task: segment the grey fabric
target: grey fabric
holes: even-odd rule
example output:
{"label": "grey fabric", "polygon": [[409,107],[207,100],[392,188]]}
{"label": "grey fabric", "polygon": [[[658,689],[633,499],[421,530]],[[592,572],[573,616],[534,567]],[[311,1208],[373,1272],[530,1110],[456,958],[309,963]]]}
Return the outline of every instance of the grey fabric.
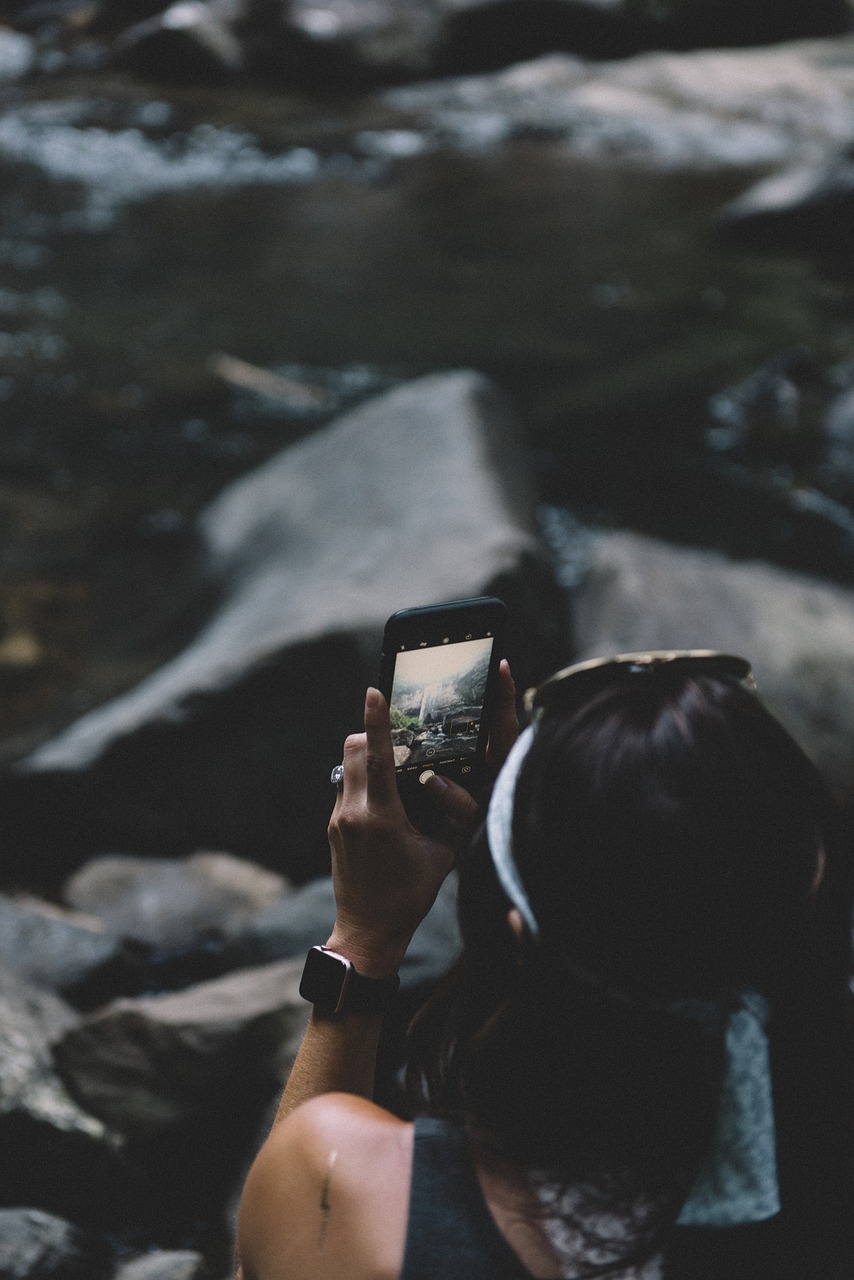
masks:
{"label": "grey fabric", "polygon": [[483,1198],[463,1130],[446,1120],[420,1116],[416,1121],[407,1238],[400,1280],[532,1280],[530,1275],[499,1232]]}
{"label": "grey fabric", "polygon": [[714,1145],[680,1213],[677,1224],[685,1226],[727,1227],[762,1221],[780,1212],[776,1154],[776,1141],[768,1042],[765,1031],[768,1015],[767,1001],[756,992],[745,992],[740,995],[741,1006],[729,1015],[725,1032],[726,1065],[721,1090]]}

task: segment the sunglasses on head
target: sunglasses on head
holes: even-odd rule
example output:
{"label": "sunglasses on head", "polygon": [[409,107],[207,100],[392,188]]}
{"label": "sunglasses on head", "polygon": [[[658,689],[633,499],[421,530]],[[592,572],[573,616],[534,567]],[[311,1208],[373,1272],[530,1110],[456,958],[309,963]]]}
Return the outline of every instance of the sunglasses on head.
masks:
{"label": "sunglasses on head", "polygon": [[658,671],[684,672],[690,675],[736,680],[755,693],[756,684],[750,663],[742,657],[712,650],[660,650],[622,654],[607,658],[592,659],[573,664],[556,673],[540,685],[527,690],[524,696],[524,707],[530,718],[539,719],[547,710],[563,708],[571,704],[577,705],[601,691],[625,680],[648,677]]}

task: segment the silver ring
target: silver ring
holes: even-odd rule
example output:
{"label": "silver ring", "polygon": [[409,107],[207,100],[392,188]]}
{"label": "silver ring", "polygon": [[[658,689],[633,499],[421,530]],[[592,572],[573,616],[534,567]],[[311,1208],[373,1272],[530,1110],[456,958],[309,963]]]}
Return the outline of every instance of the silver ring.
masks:
{"label": "silver ring", "polygon": [[342,785],[344,776],[344,764],[337,764],[331,771],[330,779],[331,783],[337,787]]}

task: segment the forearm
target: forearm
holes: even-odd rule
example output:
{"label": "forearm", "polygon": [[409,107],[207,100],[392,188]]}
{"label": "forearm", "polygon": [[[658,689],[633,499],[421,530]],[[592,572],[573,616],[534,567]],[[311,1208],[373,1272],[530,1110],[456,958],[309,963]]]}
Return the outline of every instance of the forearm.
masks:
{"label": "forearm", "polygon": [[325,1016],[313,1012],[291,1071],[276,1116],[276,1123],[309,1098],[328,1092],[347,1092],[371,1099],[373,1095],[378,1043],[382,1024],[382,1014],[346,1014],[342,1016]]}
{"label": "forearm", "polygon": [[[350,1012],[339,1015],[321,1014],[314,1009],[288,1079],[276,1116],[276,1123],[306,1099],[328,1092],[345,1092],[373,1099],[378,1046],[382,1025],[382,1014]],[[338,925],[326,944],[328,948],[350,959],[357,971],[368,978],[387,978],[396,974],[406,949],[405,945],[381,945],[360,931]]]}

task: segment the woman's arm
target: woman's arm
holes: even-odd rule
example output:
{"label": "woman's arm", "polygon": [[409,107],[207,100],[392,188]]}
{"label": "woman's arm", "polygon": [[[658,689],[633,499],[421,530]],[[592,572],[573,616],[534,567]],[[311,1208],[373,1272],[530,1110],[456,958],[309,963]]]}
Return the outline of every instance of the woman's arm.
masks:
{"label": "woman's arm", "polygon": [[[326,946],[349,959],[359,974],[376,979],[395,976],[414,932],[432,906],[441,885],[454,863],[456,845],[464,838],[478,810],[475,802],[464,790],[436,777],[430,785],[444,813],[440,834],[429,838],[410,825],[397,790],[387,704],[379,691],[370,688],[365,699],[365,733],[348,737],[344,747],[344,779],[328,826],[337,917]],[[276,1121],[307,1099],[323,1092],[342,1091],[370,1098],[373,1091],[375,1064],[382,1019],[380,1014],[347,1013],[327,1016],[314,1010],[283,1095]]]}
{"label": "woman's arm", "polygon": [[[373,1092],[381,1014],[326,1015],[313,1012],[285,1089],[272,1134],[256,1161],[246,1187],[241,1210],[240,1239],[246,1260],[245,1280],[266,1280],[267,1275],[302,1275],[295,1256],[281,1273],[282,1244],[276,1224],[289,1223],[289,1248],[298,1248],[293,1225],[312,1221],[318,1234],[298,1247],[311,1276],[323,1275],[318,1242],[333,1240],[326,1226],[333,1183],[339,1205],[342,1180],[359,1185],[372,1141],[377,1145],[370,1158],[375,1168],[388,1170],[387,1206],[393,1187],[404,1193],[409,1159],[410,1127],[365,1101]],[[411,826],[398,795],[387,703],[375,689],[367,691],[364,733],[347,738],[344,749],[344,778],[329,825],[337,919],[326,945],[346,957],[365,977],[386,978],[395,975],[415,930],[428,912],[477,815],[477,804],[463,789],[437,776],[429,784],[443,817],[438,833],[428,837]],[[515,691],[507,662],[502,663],[496,720],[488,755],[495,773],[516,737]],[[400,1220],[390,1216],[381,1247],[399,1251]],[[354,1243],[358,1237],[345,1225],[344,1242]],[[334,1151],[334,1177],[328,1165]],[[311,1106],[291,1113],[313,1098]],[[348,1164],[357,1171],[348,1179]]]}
{"label": "woman's arm", "polygon": [[[443,817],[437,833],[427,837],[410,824],[398,794],[387,702],[376,689],[367,690],[363,734],[349,736],[344,745],[344,782],[338,793],[328,828],[336,906],[336,922],[326,946],[346,957],[363,976],[383,979],[396,974],[415,930],[427,914],[478,814],[477,804],[465,790],[437,775],[427,784]],[[280,1120],[301,1102],[322,1092],[343,1091],[371,1098],[382,1016],[374,1014],[323,1015],[313,1012],[275,1119]],[[497,772],[518,733],[514,686],[507,661],[501,662],[496,715],[487,757],[493,772]]]}

